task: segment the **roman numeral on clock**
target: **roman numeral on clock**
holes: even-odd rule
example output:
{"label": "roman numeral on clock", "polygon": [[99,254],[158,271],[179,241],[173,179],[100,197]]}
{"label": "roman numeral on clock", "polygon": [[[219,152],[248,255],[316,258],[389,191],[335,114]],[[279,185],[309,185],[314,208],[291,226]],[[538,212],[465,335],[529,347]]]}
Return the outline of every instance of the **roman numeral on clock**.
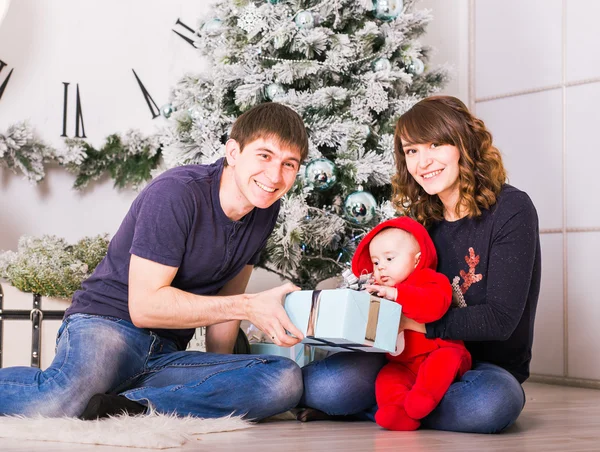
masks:
{"label": "roman numeral on clock", "polygon": [[[81,103],[81,99],[79,90],[79,86],[77,83],[76,88],[76,115],[75,138],[86,138],[83,119]],[[68,101],[69,82],[63,82],[64,88],[63,118],[63,129],[61,137],[68,137],[67,132],[67,123]],[[80,125],[81,127],[81,136],[80,133]]]}
{"label": "roman numeral on clock", "polygon": [[[14,69],[15,68],[11,69],[8,75],[0,85],[0,99],[1,99],[4,92],[12,74],[14,70]],[[7,65],[4,61],[0,60],[0,74],[2,71]]]}
{"label": "roman numeral on clock", "polygon": [[160,114],[160,110],[151,96],[141,81],[136,72],[132,69],[134,75],[137,81],[152,115],[152,120],[161,115]]}
{"label": "roman numeral on clock", "polygon": [[[173,29],[172,31],[182,38],[184,40],[193,47],[197,48],[195,44],[194,43],[194,39],[191,38]],[[185,29],[190,35],[190,32],[193,36],[197,36],[196,32],[190,27],[185,24],[178,18],[176,24],[174,25],[178,25]]]}

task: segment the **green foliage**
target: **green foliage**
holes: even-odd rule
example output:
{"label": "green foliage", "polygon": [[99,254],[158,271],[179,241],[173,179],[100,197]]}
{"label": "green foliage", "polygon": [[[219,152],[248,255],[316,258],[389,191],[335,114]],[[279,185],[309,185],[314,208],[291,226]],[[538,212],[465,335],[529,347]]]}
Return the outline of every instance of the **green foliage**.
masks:
{"label": "green foliage", "polygon": [[69,245],[64,239],[50,235],[45,235],[40,238],[24,236],[20,238],[17,252],[7,251],[0,254],[0,277],[7,279],[11,284],[21,291],[34,293],[50,297],[70,298],[76,290],[80,289],[82,281],[88,278],[106,254],[109,242],[108,235],[100,235],[92,237],[85,237],[73,245]]}
{"label": "green foliage", "polygon": [[[77,175],[74,187],[78,189],[86,187],[90,181],[97,180],[106,173],[110,174],[116,188],[123,188],[130,185],[136,187],[151,179],[151,171],[157,167],[160,157],[160,149],[155,149],[150,143],[143,143],[140,150],[133,154],[129,147],[124,145],[120,135],[114,134],[108,137],[106,143],[101,149],[97,150],[88,143],[80,142],[81,146],[85,149],[85,157],[80,164],[67,166],[69,170]],[[78,143],[74,140],[70,140],[69,144],[74,146]]]}

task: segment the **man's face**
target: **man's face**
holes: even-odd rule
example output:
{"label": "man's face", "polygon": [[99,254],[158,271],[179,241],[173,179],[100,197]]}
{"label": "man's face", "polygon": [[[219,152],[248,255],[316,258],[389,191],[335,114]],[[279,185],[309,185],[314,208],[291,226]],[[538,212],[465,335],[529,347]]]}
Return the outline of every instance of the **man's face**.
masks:
{"label": "man's face", "polygon": [[284,147],[278,141],[271,138],[260,138],[249,143],[241,150],[238,143],[234,140],[228,140],[226,147],[228,165],[234,169],[234,178],[243,201],[250,206],[261,208],[267,208],[291,189],[295,181],[300,165],[300,153],[298,149]]}

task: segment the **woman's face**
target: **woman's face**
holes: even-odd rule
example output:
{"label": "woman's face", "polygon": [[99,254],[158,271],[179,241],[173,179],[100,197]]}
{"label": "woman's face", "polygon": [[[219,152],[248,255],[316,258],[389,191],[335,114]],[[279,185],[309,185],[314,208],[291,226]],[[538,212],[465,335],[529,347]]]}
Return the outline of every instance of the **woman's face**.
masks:
{"label": "woman's face", "polygon": [[459,192],[459,167],[460,151],[456,146],[445,144],[438,145],[434,143],[412,144],[402,140],[402,145],[405,156],[406,165],[409,172],[420,186],[430,195],[438,195],[446,207],[449,200],[456,200]]}

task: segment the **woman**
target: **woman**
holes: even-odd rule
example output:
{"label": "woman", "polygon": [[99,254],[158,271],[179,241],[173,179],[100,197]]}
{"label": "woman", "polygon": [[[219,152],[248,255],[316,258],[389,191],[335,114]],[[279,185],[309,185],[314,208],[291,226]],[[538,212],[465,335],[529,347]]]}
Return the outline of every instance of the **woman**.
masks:
{"label": "woman", "polygon": [[[534,321],[540,285],[541,263],[537,213],[528,195],[507,184],[505,171],[499,151],[492,144],[492,137],[482,121],[474,117],[460,100],[446,96],[435,96],[420,101],[399,118],[395,134],[395,159],[397,172],[393,179],[393,201],[400,212],[412,216],[427,227],[436,246],[439,262],[437,270],[446,275],[452,284],[457,305],[436,323],[420,324],[404,317],[400,328],[426,333],[426,337],[465,341],[474,361],[473,368],[452,385],[436,409],[422,421],[422,427],[452,431],[489,433],[500,432],[516,421],[526,401],[521,385],[529,376]],[[314,408],[298,413],[301,421],[324,417],[318,410],[331,415],[355,415],[371,417],[376,410],[373,388],[376,374],[385,361],[378,355],[339,354],[304,368],[305,393],[302,400],[303,406]]]}

